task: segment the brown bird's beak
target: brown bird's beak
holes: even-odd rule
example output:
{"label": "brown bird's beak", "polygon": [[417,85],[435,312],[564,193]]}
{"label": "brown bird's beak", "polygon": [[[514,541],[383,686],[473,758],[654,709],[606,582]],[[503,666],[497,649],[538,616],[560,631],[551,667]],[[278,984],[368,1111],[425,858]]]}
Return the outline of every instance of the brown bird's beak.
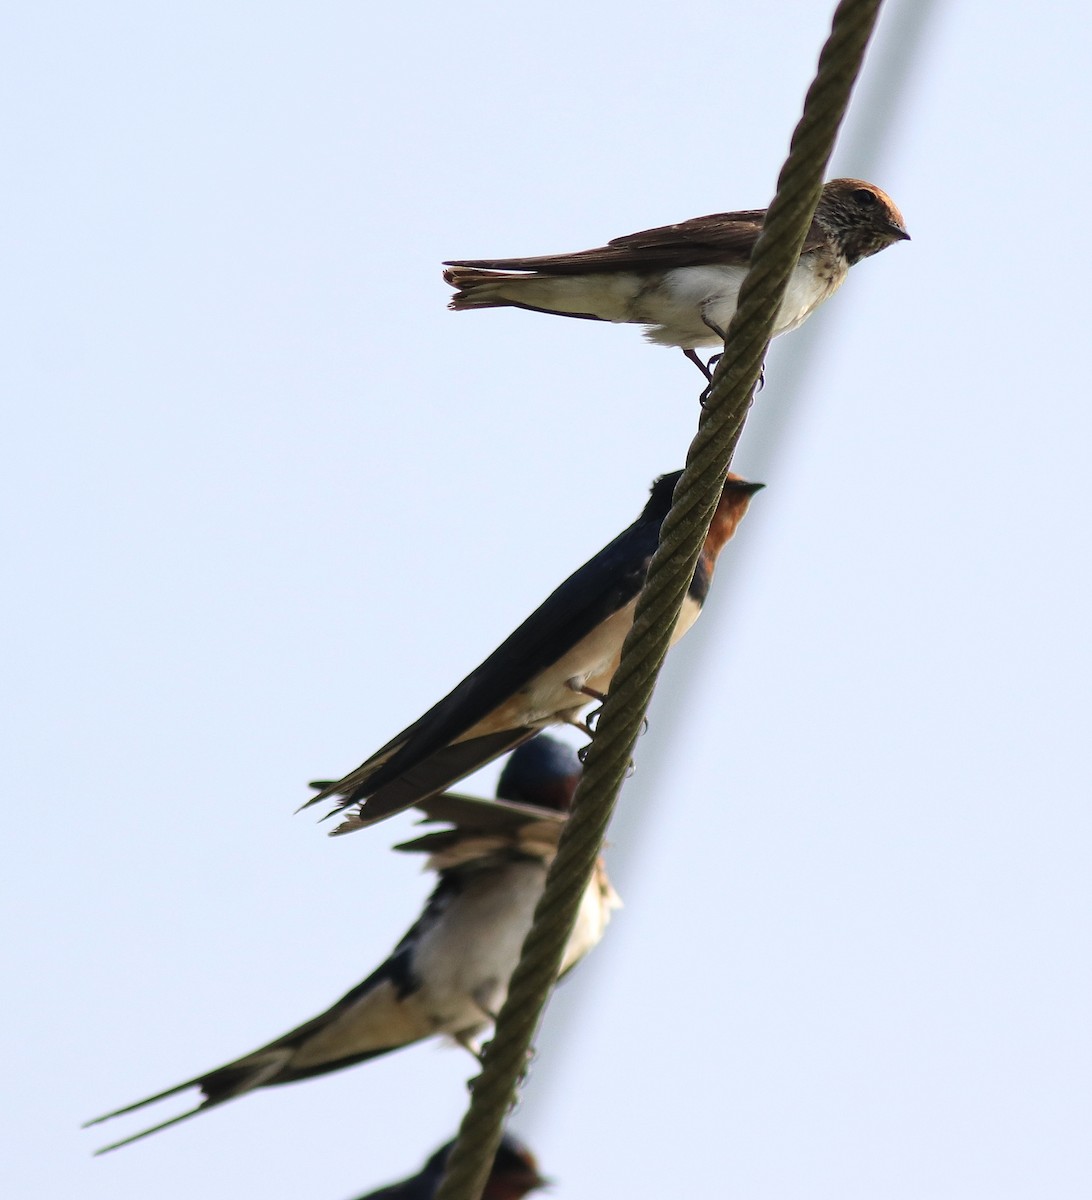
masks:
{"label": "brown bird's beak", "polygon": [[901,226],[892,222],[888,227],[891,235],[897,241],[905,240],[908,241],[912,240],[908,232]]}

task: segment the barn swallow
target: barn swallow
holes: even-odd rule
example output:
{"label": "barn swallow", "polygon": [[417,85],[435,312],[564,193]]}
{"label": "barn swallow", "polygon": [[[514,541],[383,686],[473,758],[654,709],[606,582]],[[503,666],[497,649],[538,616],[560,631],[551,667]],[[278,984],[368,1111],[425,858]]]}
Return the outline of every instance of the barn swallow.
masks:
{"label": "barn swallow", "polygon": [[[536,1160],[531,1151],[516,1138],[506,1133],[503,1137],[480,1200],[519,1200],[531,1192],[548,1185],[550,1181],[540,1174]],[[454,1142],[450,1142],[433,1154],[419,1173],[412,1177],[357,1198],[357,1200],[432,1200],[444,1175],[448,1157]]]}
{"label": "barn swallow", "polygon": [[[453,260],[445,264],[444,280],[457,290],[448,307],[457,310],[511,306],[554,314],[645,326],[645,336],[651,343],[678,347],[708,375],[695,347],[723,343],[766,211],[760,209],[709,215],[613,239],[606,246],[575,253],[508,259]],[[894,201],[875,185],[854,178],[826,182],[773,329],[773,336],[795,329],[842,284],[851,266],[898,241],[910,239]]]}
{"label": "barn swallow", "polygon": [[[622,647],[681,471],[658,478],[640,518],[572,575],[480,665],[437,704],[348,775],[334,782],[314,785],[320,789],[302,808],[332,796],[340,797],[335,810],[358,806],[333,832],[339,834],[365,827],[437,794],[550,725],[560,723],[579,724],[578,715],[593,699],[601,701],[617,668]],[[753,494],[762,487],[729,473],[671,641],[681,638],[697,617],[709,587],[717,557],[745,514]]]}
{"label": "barn swallow", "polygon": [[[98,1154],[118,1148],[252,1090],[328,1073],[387,1053],[436,1034],[446,1035],[477,1054],[479,1036],[488,1028],[503,1003],[569,807],[581,773],[575,750],[552,739],[536,739],[517,750],[501,775],[495,801],[446,794],[421,802],[426,821],[449,824],[395,848],[429,855],[425,868],[438,872],[438,881],[422,914],[378,969],[329,1009],[276,1040],[224,1066],[88,1122],[92,1126],[196,1086],[204,1096],[197,1107],[101,1149]],[[600,941],[618,900],[600,861],[581,901],[578,918],[566,948],[561,973],[567,972]]]}

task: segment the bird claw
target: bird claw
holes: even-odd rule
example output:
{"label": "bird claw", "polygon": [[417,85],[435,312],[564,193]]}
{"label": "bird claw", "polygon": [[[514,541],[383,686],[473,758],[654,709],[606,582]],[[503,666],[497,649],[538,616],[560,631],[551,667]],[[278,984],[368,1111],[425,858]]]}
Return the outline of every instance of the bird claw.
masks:
{"label": "bird claw", "polygon": [[[706,407],[712,388],[712,380],[716,365],[723,356],[723,351],[712,356],[708,361],[706,375],[709,382],[700,394],[699,403],[702,408]],[[765,383],[765,361],[760,367],[753,394],[756,395],[763,390]]]}
{"label": "bird claw", "polygon": [[593,732],[585,720],[572,716],[567,716],[562,718],[563,722],[581,732],[586,736],[590,738],[593,736]]}
{"label": "bird claw", "polygon": [[[525,1059],[516,1080],[516,1087],[521,1087],[526,1081],[531,1067],[537,1056],[537,1049],[532,1045],[525,1053]],[[465,1082],[468,1090],[472,1095],[481,1078],[481,1075],[474,1075]],[[483,1044],[480,1050],[474,1054],[480,1065],[484,1065],[484,1055],[491,1041]],[[513,1111],[518,1103],[518,1096],[513,1098],[509,1111]]]}
{"label": "bird claw", "polygon": [[576,693],[598,701],[601,705],[582,719],[570,715],[563,717],[566,722],[585,733],[589,738],[593,736],[594,723],[601,712],[602,703],[606,698],[606,693],[590,687],[579,681],[579,676],[567,680],[567,686]]}

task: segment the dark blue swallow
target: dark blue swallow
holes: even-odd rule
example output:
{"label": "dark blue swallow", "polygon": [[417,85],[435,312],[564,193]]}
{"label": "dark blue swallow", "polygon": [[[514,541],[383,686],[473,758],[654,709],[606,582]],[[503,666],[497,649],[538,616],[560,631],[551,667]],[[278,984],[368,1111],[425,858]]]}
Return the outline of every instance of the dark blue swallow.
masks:
{"label": "dark blue swallow", "polygon": [[[482,1195],[482,1200],[520,1200],[529,1193],[545,1186],[550,1182],[539,1173],[537,1162],[531,1151],[516,1138],[506,1133],[503,1137]],[[357,1200],[433,1200],[443,1176],[453,1141],[435,1152],[417,1175],[357,1198]]]}
{"label": "dark blue swallow", "polygon": [[[367,826],[437,794],[553,723],[579,724],[579,712],[606,692],[616,669],[625,637],[681,471],[657,479],[642,514],[634,523],[568,578],[533,614],[447,696],[348,775],[325,785],[303,807],[338,796],[336,810],[358,806],[333,832],[337,834]],[[753,494],[762,487],[729,473],[671,642],[675,642],[693,625],[708,591],[717,557],[742,520]]]}
{"label": "dark blue swallow", "polygon": [[[98,1151],[113,1150],[253,1090],[329,1073],[382,1055],[434,1035],[446,1035],[477,1054],[478,1040],[502,1005],[537,904],[581,770],[574,748],[542,736],[517,749],[500,777],[497,801],[445,793],[420,803],[427,822],[445,822],[452,827],[429,832],[395,849],[429,855],[426,865],[440,877],[422,913],[381,967],[327,1010],[273,1042],[222,1067],[87,1123],[92,1125],[142,1108],[190,1088],[199,1088],[204,1098],[196,1107]],[[586,889],[561,968],[566,973],[598,943],[618,902],[601,861]]]}

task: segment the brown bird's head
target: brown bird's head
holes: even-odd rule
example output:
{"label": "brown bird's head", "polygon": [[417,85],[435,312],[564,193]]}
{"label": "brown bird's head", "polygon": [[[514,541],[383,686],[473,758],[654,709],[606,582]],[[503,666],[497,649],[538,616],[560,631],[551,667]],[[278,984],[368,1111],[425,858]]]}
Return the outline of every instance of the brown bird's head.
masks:
{"label": "brown bird's head", "polygon": [[875,185],[858,179],[835,179],[824,184],[816,210],[816,222],[836,240],[850,265],[877,253],[895,242],[909,239],[901,213],[888,195]]}

